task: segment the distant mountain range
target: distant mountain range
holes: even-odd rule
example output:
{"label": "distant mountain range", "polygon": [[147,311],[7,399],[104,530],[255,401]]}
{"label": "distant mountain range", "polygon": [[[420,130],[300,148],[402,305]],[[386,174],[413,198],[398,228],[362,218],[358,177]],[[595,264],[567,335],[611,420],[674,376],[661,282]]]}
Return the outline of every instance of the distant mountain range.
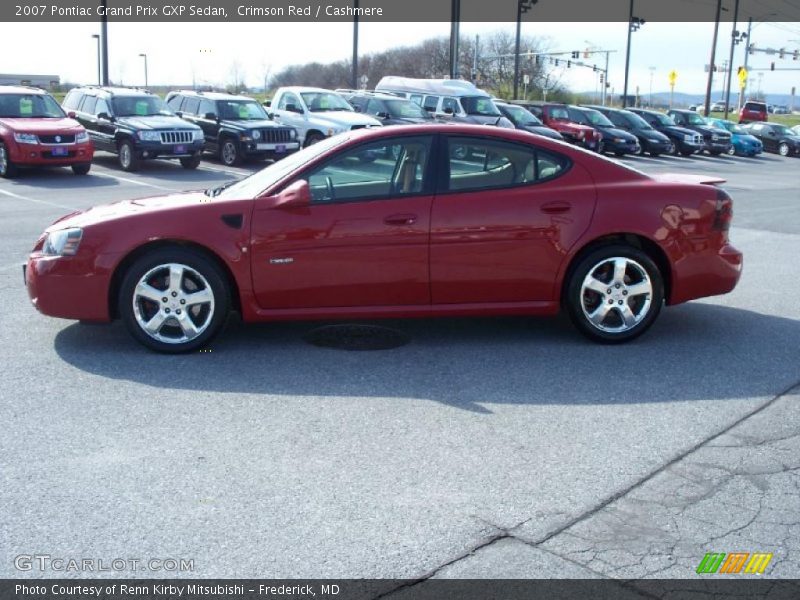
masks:
{"label": "distant mountain range", "polygon": [[[705,93],[695,94],[679,93],[677,92],[673,94],[673,105],[678,106],[688,106],[696,104],[702,104],[705,99]],[[790,106],[792,99],[791,94],[765,94],[766,100],[769,104]],[[668,105],[670,97],[669,92],[654,92],[652,95],[652,101],[654,105]],[[711,102],[724,101],[724,95],[718,90],[713,90],[711,96]],[[738,93],[731,90],[731,103],[735,105],[738,98]],[[800,110],[800,96],[796,95],[794,101],[794,106],[795,110]],[[649,102],[650,93],[640,94],[640,99],[644,102]],[[580,94],[588,96],[594,95],[597,92],[591,91],[585,91]]]}

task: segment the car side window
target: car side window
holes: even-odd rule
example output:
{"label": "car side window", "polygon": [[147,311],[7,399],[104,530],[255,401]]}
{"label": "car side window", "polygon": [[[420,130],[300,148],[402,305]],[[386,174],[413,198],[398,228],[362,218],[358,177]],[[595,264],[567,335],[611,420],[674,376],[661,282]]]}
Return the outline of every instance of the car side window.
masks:
{"label": "car side window", "polygon": [[436,110],[438,104],[439,96],[425,96],[424,101],[422,105],[424,109],[433,112]]}
{"label": "car side window", "polygon": [[90,96],[86,95],[81,105],[80,110],[83,112],[90,114],[95,114],[95,108],[97,100],[96,96]]}
{"label": "car side window", "polygon": [[459,114],[459,107],[458,102],[455,98],[449,97],[444,97],[442,101],[442,112],[448,113],[448,109],[453,114]]}
{"label": "car side window", "polygon": [[285,93],[280,100],[277,108],[281,110],[285,110],[288,104],[293,104],[297,107],[300,108],[301,105],[296,95],[292,93]]}
{"label": "car side window", "polygon": [[359,146],[341,153],[335,158],[324,165],[316,168],[306,175],[311,190],[312,204],[325,204],[339,202],[388,199],[421,193],[427,189],[425,174],[431,147],[431,138],[426,136],[396,138]]}
{"label": "car side window", "polygon": [[418,105],[422,106],[422,95],[420,94],[411,94],[409,97],[410,100]]}
{"label": "car side window", "polygon": [[188,97],[184,103],[183,108],[183,112],[193,115],[197,115],[199,111],[200,99],[198,98]]}
{"label": "car side window", "polygon": [[206,99],[202,99],[199,105],[197,114],[204,117],[207,114],[212,113],[216,114],[217,112],[213,101]]}
{"label": "car side window", "polygon": [[109,115],[111,114],[109,107],[105,99],[98,98],[95,106],[95,111],[98,115],[102,113]]}
{"label": "car side window", "polygon": [[366,113],[373,116],[385,111],[385,109],[380,102],[374,99],[370,99],[366,106]]}
{"label": "car side window", "polygon": [[619,127],[627,127],[628,123],[622,116],[614,113],[610,113],[606,115],[613,124]]}
{"label": "car side window", "polygon": [[167,105],[174,111],[180,110],[180,106],[184,96],[179,95],[175,95],[167,100]]}
{"label": "car side window", "polygon": [[548,151],[525,145],[509,142],[462,137],[450,137],[448,141],[449,171],[447,186],[448,190],[461,192],[497,188],[515,187],[552,179],[565,171],[569,163],[567,158]]}
{"label": "car side window", "polygon": [[83,94],[76,90],[72,90],[66,95],[63,105],[65,109],[72,110],[77,110],[80,105],[83,98]]}

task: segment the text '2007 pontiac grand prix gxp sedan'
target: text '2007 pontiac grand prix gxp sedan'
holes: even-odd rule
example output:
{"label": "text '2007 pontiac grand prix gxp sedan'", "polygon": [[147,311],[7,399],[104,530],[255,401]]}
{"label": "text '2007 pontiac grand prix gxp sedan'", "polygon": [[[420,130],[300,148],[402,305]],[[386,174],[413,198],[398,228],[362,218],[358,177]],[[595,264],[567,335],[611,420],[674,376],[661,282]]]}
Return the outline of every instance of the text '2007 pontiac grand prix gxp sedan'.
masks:
{"label": "text '2007 pontiac grand prix gxp sedan'", "polygon": [[73,213],[52,224],[36,243],[26,266],[26,285],[33,304],[45,315],[91,321],[122,320],[134,338],[153,350],[175,353],[200,349],[221,329],[230,310],[238,311],[246,322],[280,320],[487,315],[554,315],[563,307],[581,332],[598,342],[624,342],[641,334],[653,323],[663,305],[730,292],[739,280],[743,256],[727,241],[733,202],[716,180],[690,175],[649,176],[594,153],[522,131],[467,125],[444,124],[351,131],[319,142],[240,181],[215,189],[119,202]]}

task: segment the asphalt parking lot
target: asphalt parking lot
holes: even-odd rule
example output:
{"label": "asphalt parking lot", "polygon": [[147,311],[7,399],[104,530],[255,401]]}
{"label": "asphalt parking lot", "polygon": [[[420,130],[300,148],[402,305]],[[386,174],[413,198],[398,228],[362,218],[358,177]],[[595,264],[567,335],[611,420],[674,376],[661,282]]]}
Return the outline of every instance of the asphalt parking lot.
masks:
{"label": "asphalt parking lot", "polygon": [[208,352],[179,357],[150,354],[129,338],[121,325],[91,326],[39,316],[27,300],[20,265],[42,230],[60,215],[95,204],[170,191],[210,187],[252,171],[259,165],[231,169],[207,160],[194,172],[169,162],[149,162],[135,175],[117,170],[112,156],[100,154],[88,177],[75,177],[68,169],[27,172],[14,181],[0,181],[0,305],[2,376],[0,380],[0,577],[44,577],[92,575],[14,568],[15,556],[35,553],[67,558],[193,559],[193,572],[119,572],[125,577],[522,577],[691,577],[706,552],[773,552],[765,577],[800,578],[800,310],[797,261],[800,254],[800,159],[767,154],[760,157],[630,158],[623,161],[647,172],[693,172],[723,176],[735,203],[732,240],[745,254],[744,276],[734,293],[666,309],[648,334],[630,344],[609,348],[584,341],[564,318],[446,319],[387,323],[407,336],[410,343],[391,350],[352,352],[310,345],[303,338],[320,323],[270,324],[246,327],[233,320]]}

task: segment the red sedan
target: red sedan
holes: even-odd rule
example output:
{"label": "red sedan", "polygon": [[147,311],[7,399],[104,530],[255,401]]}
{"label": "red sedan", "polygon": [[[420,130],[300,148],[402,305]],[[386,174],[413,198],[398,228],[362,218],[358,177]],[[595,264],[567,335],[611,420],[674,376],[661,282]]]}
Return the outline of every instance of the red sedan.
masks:
{"label": "red sedan", "polygon": [[[732,291],[739,279],[743,256],[727,241],[733,201],[714,181],[684,174],[654,178],[591,152],[521,131],[479,126],[446,124],[353,131],[329,138],[235,183],[209,190],[120,202],[70,214],[49,227],[36,244],[26,266],[26,284],[34,306],[45,315],[92,321],[123,320],[133,337],[154,351],[187,352],[203,347],[220,331],[230,310],[238,311],[245,321],[482,315],[552,315],[565,308],[580,331],[598,342],[624,342],[641,334],[653,323],[662,306]],[[467,146],[469,153],[453,152]]]}

